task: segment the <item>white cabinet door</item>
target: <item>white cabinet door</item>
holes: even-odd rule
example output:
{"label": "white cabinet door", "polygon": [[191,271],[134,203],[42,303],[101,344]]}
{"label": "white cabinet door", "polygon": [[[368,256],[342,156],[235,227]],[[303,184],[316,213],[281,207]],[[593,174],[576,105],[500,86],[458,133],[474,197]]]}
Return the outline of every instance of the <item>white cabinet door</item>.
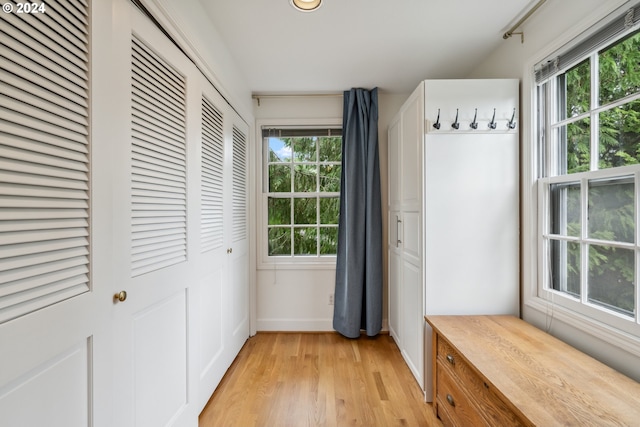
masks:
{"label": "white cabinet door", "polygon": [[389,222],[388,227],[389,245],[388,249],[389,267],[389,328],[406,362],[410,368],[421,388],[424,388],[423,338],[423,262],[422,257],[423,249],[422,186],[423,114],[424,96],[420,86],[404,104],[396,119],[389,127]]}

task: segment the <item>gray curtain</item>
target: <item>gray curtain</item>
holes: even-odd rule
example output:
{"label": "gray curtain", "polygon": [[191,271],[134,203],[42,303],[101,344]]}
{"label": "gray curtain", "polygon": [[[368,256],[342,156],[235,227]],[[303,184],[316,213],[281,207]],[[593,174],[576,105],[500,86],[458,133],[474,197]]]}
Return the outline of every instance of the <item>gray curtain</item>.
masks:
{"label": "gray curtain", "polygon": [[333,326],[336,331],[349,338],[358,338],[362,328],[369,337],[379,333],[382,327],[382,233],[380,179],[378,143],[378,103],[377,88],[370,91],[363,89],[353,89],[344,92],[341,188]]}

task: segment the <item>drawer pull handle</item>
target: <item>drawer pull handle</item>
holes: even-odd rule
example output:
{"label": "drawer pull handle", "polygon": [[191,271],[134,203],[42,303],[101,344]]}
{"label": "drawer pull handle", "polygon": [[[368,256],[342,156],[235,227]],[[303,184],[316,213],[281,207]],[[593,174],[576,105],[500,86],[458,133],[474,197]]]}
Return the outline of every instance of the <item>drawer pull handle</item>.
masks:
{"label": "drawer pull handle", "polygon": [[449,354],[446,357],[447,360],[450,364],[455,365],[455,360],[453,356]]}
{"label": "drawer pull handle", "polygon": [[446,397],[448,403],[453,407],[455,407],[455,402],[453,398],[450,394],[447,394]]}

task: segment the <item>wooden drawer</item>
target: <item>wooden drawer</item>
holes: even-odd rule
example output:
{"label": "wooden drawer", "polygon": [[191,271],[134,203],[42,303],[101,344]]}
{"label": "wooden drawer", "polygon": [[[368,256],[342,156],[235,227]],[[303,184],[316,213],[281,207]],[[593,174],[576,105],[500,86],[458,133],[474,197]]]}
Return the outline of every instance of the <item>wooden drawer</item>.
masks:
{"label": "wooden drawer", "polygon": [[500,397],[493,392],[491,385],[484,381],[454,349],[447,341],[440,336],[437,337],[437,362],[441,364],[437,368],[438,370],[447,369],[451,371],[459,387],[469,395],[469,400],[476,405],[486,425],[493,426],[522,426],[524,425],[508,406],[502,401]]}
{"label": "wooden drawer", "polygon": [[485,424],[478,411],[458,385],[453,377],[449,374],[449,370],[438,361],[438,365],[436,375],[438,384],[436,397],[437,415],[443,422],[445,427],[452,426],[481,426]]}

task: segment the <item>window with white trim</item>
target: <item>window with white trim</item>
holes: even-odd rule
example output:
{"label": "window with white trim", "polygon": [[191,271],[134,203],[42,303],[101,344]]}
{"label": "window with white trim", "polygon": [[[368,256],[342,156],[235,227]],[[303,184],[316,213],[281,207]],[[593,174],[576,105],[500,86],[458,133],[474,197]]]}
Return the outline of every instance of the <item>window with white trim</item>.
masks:
{"label": "window with white trim", "polygon": [[640,30],[636,27],[640,17],[640,6],[635,6],[590,35],[536,68],[537,102],[539,196],[538,201],[540,232],[540,274],[539,295],[571,310],[635,335],[640,335],[638,308],[639,304],[640,226],[638,191],[640,187]]}
{"label": "window with white trim", "polygon": [[268,258],[309,260],[331,257],[335,257],[337,248],[340,186],[342,137],[340,128],[298,128],[263,128],[263,188],[265,249]]}

